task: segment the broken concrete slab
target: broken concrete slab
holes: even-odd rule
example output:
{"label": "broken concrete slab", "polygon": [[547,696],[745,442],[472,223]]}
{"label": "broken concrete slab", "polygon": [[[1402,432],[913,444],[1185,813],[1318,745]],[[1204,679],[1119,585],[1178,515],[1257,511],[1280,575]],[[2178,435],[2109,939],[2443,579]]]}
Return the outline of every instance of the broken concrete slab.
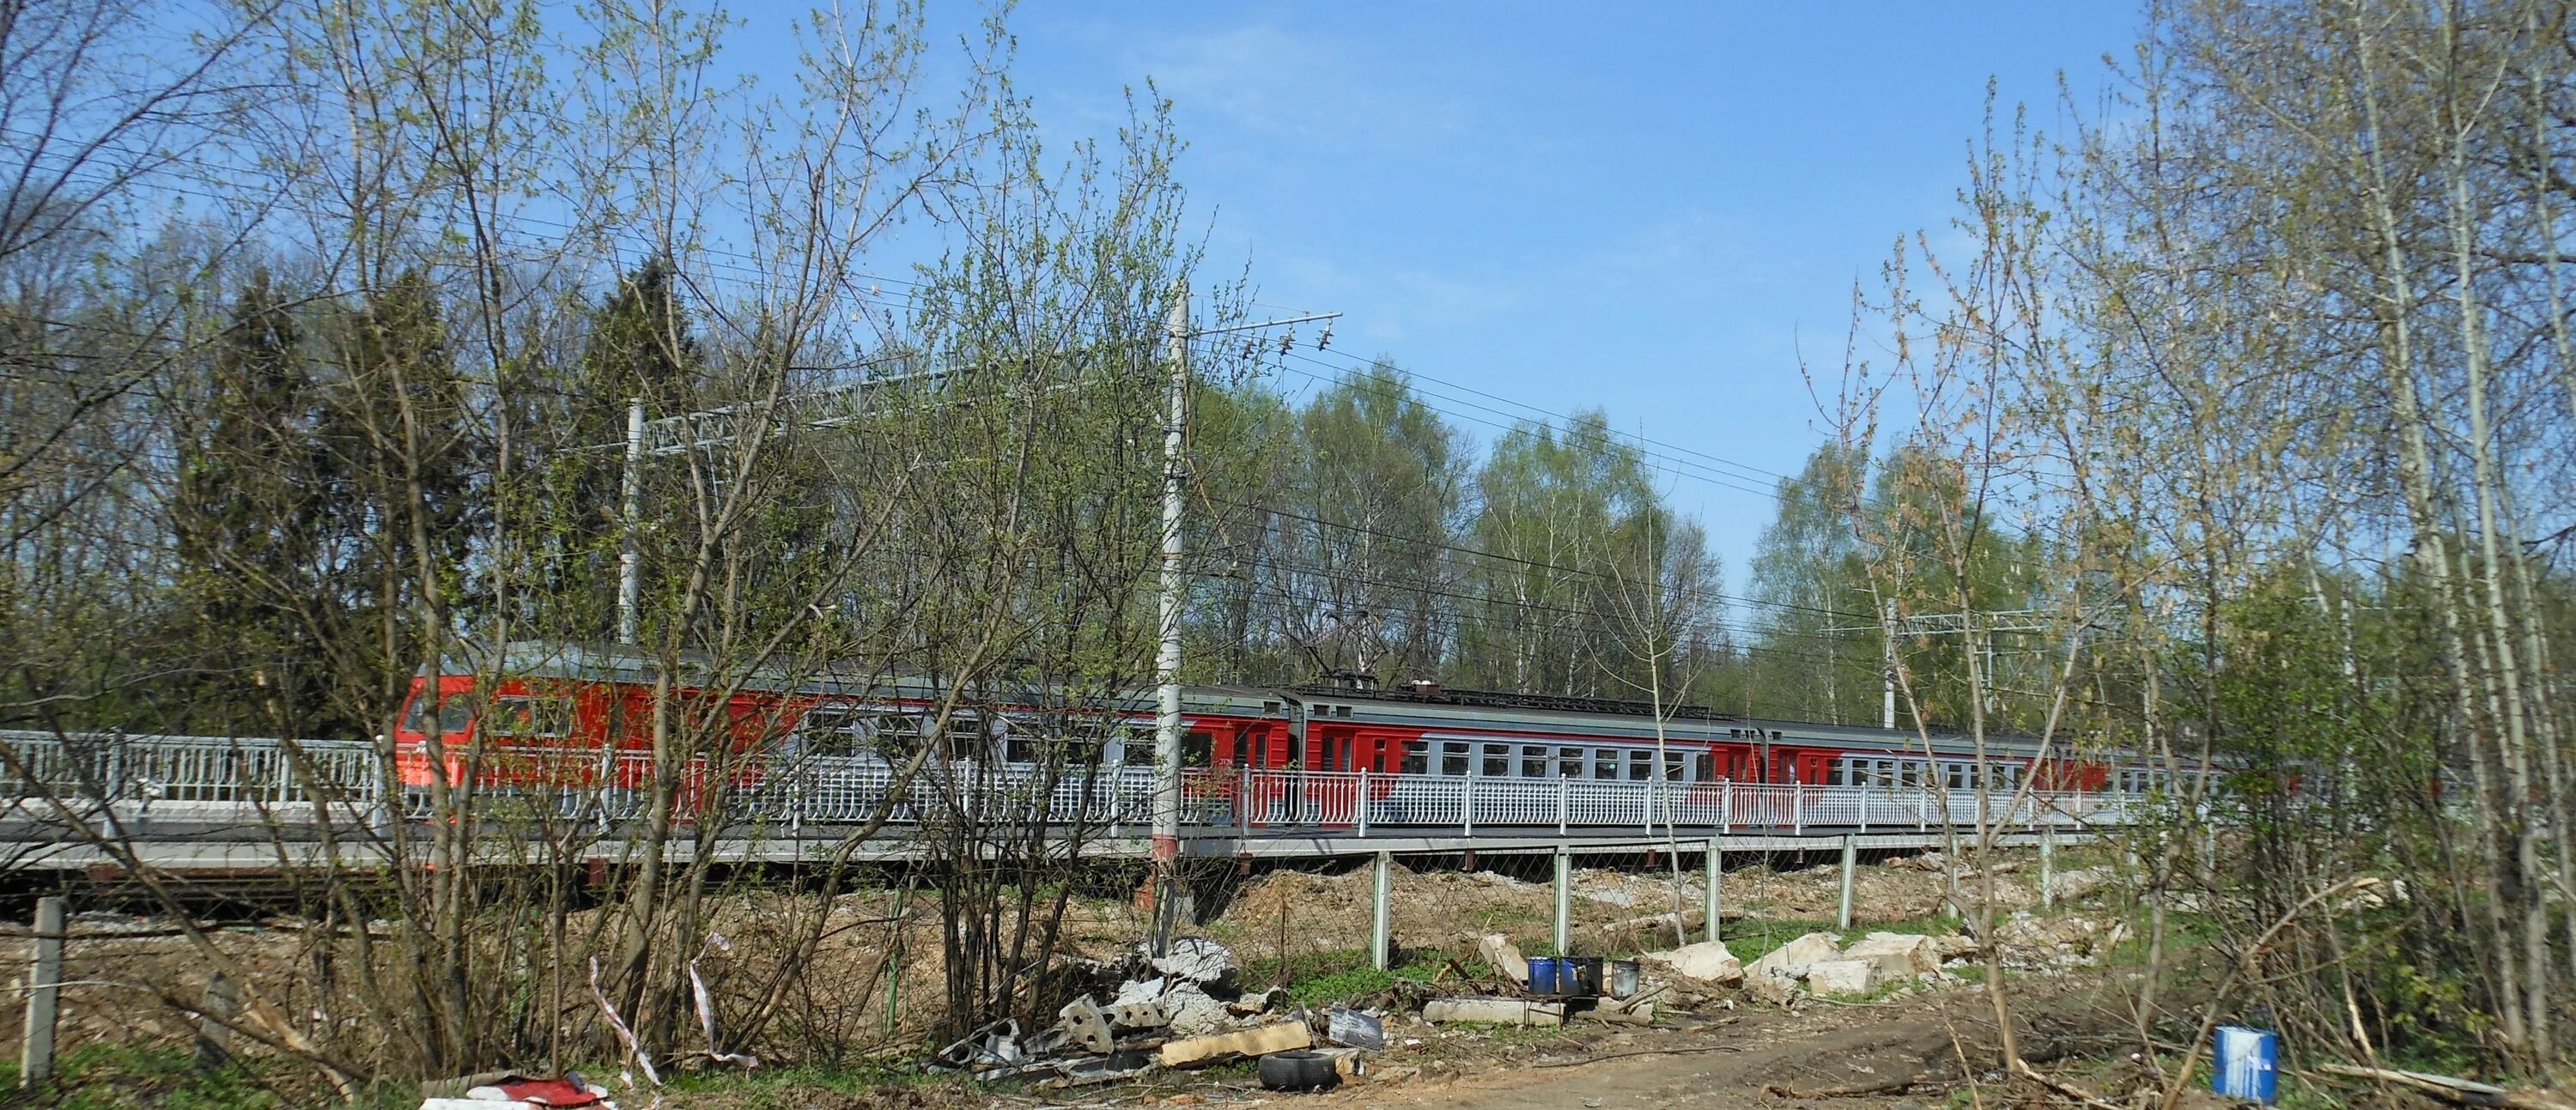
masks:
{"label": "broken concrete slab", "polygon": [[1820,996],[1852,996],[1870,994],[1879,984],[1878,965],[1867,959],[1839,959],[1835,960],[1821,960],[1809,965],[1805,979],[1809,990]]}
{"label": "broken concrete slab", "polygon": [[1650,1002],[1641,1002],[1633,1006],[1617,1007],[1604,1004],[1588,1010],[1577,1010],[1567,1015],[1605,1023],[1628,1026],[1651,1027],[1654,1022],[1654,1004]]}
{"label": "broken concrete slab", "polygon": [[1058,1089],[1096,1085],[1135,1077],[1153,1071],[1158,1065],[1153,1054],[1142,1051],[1127,1051],[1057,1065],[1058,1077],[1044,1082],[1044,1086]]}
{"label": "broken concrete slab", "polygon": [[1289,997],[1286,988],[1275,986],[1264,991],[1244,994],[1226,1005],[1229,1012],[1238,1016],[1249,1016],[1267,1012],[1283,1003]]}
{"label": "broken concrete slab", "polygon": [[1784,977],[1766,974],[1755,975],[1747,974],[1743,987],[1744,994],[1750,999],[1785,1008],[1792,1006],[1800,991],[1796,981]]}
{"label": "broken concrete slab", "polygon": [[1166,1067],[1199,1066],[1235,1058],[1312,1047],[1312,1034],[1303,1022],[1282,1022],[1237,1032],[1180,1039],[1167,1042],[1159,1049],[1159,1062]]}
{"label": "broken concrete slab", "polygon": [[1645,954],[1642,958],[1664,966],[1677,975],[1724,986],[1736,986],[1744,980],[1745,968],[1741,961],[1731,953],[1722,941],[1711,940],[1690,944],[1668,951]]}
{"label": "broken concrete slab", "polygon": [[1100,1011],[1114,1027],[1131,1030],[1159,1028],[1167,1024],[1169,1019],[1157,1002],[1140,1000],[1116,1003]]}
{"label": "broken concrete slab", "polygon": [[1195,982],[1178,982],[1168,988],[1156,1002],[1173,1036],[1194,1037],[1214,1034],[1225,1028],[1231,1015],[1225,1004],[1212,997]]}
{"label": "broken concrete slab", "polygon": [[1942,955],[1932,938],[1924,935],[1887,932],[1873,932],[1843,950],[1843,959],[1867,960],[1875,965],[1880,979],[1892,979],[1938,970]]}
{"label": "broken concrete slab", "polygon": [[1150,961],[1155,970],[1167,976],[1198,983],[1210,983],[1222,978],[1233,970],[1235,965],[1230,950],[1216,941],[1197,937],[1185,937],[1172,940],[1167,953]]}
{"label": "broken concrete slab", "polygon": [[1107,1054],[1114,1049],[1114,1038],[1109,1020],[1089,995],[1084,995],[1073,1000],[1060,1009],[1057,1029],[1088,1051],[1097,1054]]}
{"label": "broken concrete slab", "polygon": [[1509,937],[1503,934],[1485,934],[1479,941],[1479,957],[1515,985],[1526,987],[1529,975],[1527,960]]}
{"label": "broken concrete slab", "polygon": [[1431,1000],[1425,1003],[1422,1015],[1425,1021],[1436,1023],[1461,1021],[1524,1026],[1555,1026],[1563,1023],[1566,1008],[1560,1003],[1498,998],[1467,997]]}
{"label": "broken concrete slab", "polygon": [[2112,883],[2117,877],[2116,869],[2107,865],[2098,865],[2055,874],[2050,880],[2047,887],[2050,898],[2057,903],[2069,903],[2079,901]]}
{"label": "broken concrete slab", "polygon": [[1805,977],[1809,966],[1818,961],[1839,959],[1842,955],[1838,937],[1831,933],[1815,932],[1803,935],[1764,955],[1745,968],[1747,979],[1769,976],[1793,980]]}

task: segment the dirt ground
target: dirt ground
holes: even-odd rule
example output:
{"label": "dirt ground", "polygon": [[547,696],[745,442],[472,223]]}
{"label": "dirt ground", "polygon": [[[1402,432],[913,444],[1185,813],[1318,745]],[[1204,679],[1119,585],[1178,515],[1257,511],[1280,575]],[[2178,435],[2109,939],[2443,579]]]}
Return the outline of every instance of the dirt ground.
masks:
{"label": "dirt ground", "polygon": [[[1795,1015],[1709,996],[1689,1000],[1699,1013],[1668,1013],[1654,1030],[1577,1023],[1557,1032],[1439,1029],[1398,1017],[1398,1044],[1379,1061],[1388,1080],[1298,1101],[1316,1104],[1572,1107],[1751,1104],[1772,1084],[1799,1090],[1880,1085],[1919,1074],[1934,1085],[1908,1095],[1836,1102],[1854,1109],[1940,1102],[1957,1086],[1962,1045],[1972,1058],[1993,1039],[1993,1016],[1976,990],[1948,989],[1852,1004],[1807,1000]],[[74,922],[61,1037],[67,1051],[89,1043],[186,1045],[196,1024],[181,1008],[204,992],[203,963],[166,922],[94,911]],[[1280,870],[1218,884],[1215,917],[1194,930],[1231,946],[1248,987],[1364,968],[1372,918],[1372,875],[1365,866],[1330,874]],[[1534,953],[1548,949],[1554,900],[1543,862],[1504,860],[1483,871],[1398,869],[1391,921],[1398,946],[1420,967],[1472,956],[1479,935],[1503,932]],[[1673,946],[1675,911],[1693,939],[1702,935],[1700,873],[1666,867],[1577,870],[1571,911],[1579,949],[1623,955]],[[829,913],[843,922],[799,978],[812,986],[809,1021],[864,1036],[883,1025],[883,975],[896,907],[892,891],[863,891],[833,898]],[[1840,871],[1832,865],[1775,871],[1757,863],[1728,870],[1721,887],[1730,946],[1744,959],[1835,915]],[[790,1110],[889,1105],[1035,1105],[1035,1100],[978,1090],[890,1093],[789,1085],[752,1092],[667,1095],[664,1106]],[[1923,924],[1941,903],[1944,876],[1920,860],[1896,859],[1862,867],[1857,883],[1855,931],[1897,923]],[[242,923],[220,929],[212,939],[295,1009],[330,1003],[304,989],[311,933]],[[1248,1073],[1169,1075],[1144,1088],[1061,1093],[1046,1105],[1244,1103],[1281,1098],[1256,1089]],[[926,1027],[939,996],[936,909],[918,897],[903,907],[902,1028]],[[1081,898],[1067,913],[1066,956],[1113,957],[1143,935],[1147,916],[1124,898]],[[757,963],[779,921],[762,895],[718,911],[742,958]],[[1997,875],[1998,893],[2008,907],[2036,902],[2034,875]],[[0,960],[24,961],[24,937],[2,937]],[[17,1013],[0,1008],[0,1044],[16,1040]],[[2125,1016],[2085,1019],[2088,1026],[2125,1029]],[[2041,977],[2054,995],[2080,976]]]}

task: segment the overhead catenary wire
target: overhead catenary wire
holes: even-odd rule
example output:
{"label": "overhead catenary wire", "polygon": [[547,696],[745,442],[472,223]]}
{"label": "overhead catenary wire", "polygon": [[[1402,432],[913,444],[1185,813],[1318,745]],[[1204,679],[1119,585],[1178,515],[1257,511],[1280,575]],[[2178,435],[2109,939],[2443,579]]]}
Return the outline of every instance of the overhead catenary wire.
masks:
{"label": "overhead catenary wire", "polygon": [[[1614,577],[1602,571],[1565,566],[1519,556],[1481,550],[1426,537],[1410,536],[1361,525],[1326,520],[1276,506],[1258,505],[1219,497],[1203,492],[1207,500],[1252,512],[1265,513],[1316,525],[1483,559],[1514,564],[1555,573],[1606,581]],[[1821,615],[1863,620],[1871,619],[1868,614],[1822,608],[1711,591],[1685,590],[1682,597],[1809,612]]]}

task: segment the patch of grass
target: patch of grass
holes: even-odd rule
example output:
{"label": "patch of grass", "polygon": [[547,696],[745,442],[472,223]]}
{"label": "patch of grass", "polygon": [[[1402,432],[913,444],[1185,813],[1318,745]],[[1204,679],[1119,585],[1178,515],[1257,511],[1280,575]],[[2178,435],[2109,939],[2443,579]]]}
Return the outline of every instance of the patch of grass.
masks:
{"label": "patch of grass", "polygon": [[44,1091],[18,1092],[19,1069],[14,1063],[0,1067],[0,1088],[11,1092],[4,1105],[53,1107],[65,1110],[271,1110],[290,1104],[252,1062],[238,1062],[216,1070],[200,1066],[191,1052],[175,1048],[92,1043],[65,1053],[57,1060],[54,1078]]}
{"label": "patch of grass", "polygon": [[1842,933],[1847,943],[1861,938],[1872,932],[1911,933],[1937,937],[1960,932],[1960,920],[1940,913],[1934,913],[1896,921],[1860,923],[1851,930]]}
{"label": "patch of grass", "polygon": [[1830,923],[1794,920],[1730,921],[1722,925],[1720,935],[1730,954],[1747,964],[1799,937],[1814,931],[1840,935]]}
{"label": "patch of grass", "polygon": [[[1296,977],[1288,984],[1290,1004],[1308,1006],[1384,992],[1401,979],[1427,983],[1438,977],[1450,957],[1446,952],[1413,952],[1411,963],[1383,972],[1372,967],[1367,950],[1351,949],[1302,954],[1290,962]],[[1277,980],[1279,968],[1276,958],[1244,960],[1236,979],[1249,988],[1257,990]],[[1474,975],[1490,975],[1490,969],[1472,961],[1460,960],[1461,967]]]}
{"label": "patch of grass", "polygon": [[[902,1091],[916,1105],[941,1105],[953,1101],[982,1101],[998,1090],[1017,1090],[1019,1083],[978,1084],[964,1077],[862,1064],[843,1066],[794,1066],[751,1071],[713,1070],[672,1076],[663,1094],[706,1096],[727,1110],[805,1110],[816,1105],[816,1096],[827,1093],[843,1098],[823,1103],[835,1106],[875,1105],[871,1100]],[[625,1106],[650,1099],[632,1093],[617,1100]],[[587,1072],[597,1083],[599,1072]],[[694,1098],[687,1105],[700,1105]]]}

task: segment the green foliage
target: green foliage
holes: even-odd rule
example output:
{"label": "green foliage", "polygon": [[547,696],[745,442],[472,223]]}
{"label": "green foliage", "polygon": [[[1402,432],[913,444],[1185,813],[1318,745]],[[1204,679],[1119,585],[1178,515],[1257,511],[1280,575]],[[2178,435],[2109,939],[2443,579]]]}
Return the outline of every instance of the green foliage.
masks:
{"label": "green foliage", "polygon": [[[1295,963],[1301,976],[1288,985],[1290,1004],[1312,1006],[1354,999],[1363,999],[1383,993],[1401,981],[1430,983],[1445,970],[1447,959],[1433,954],[1415,954],[1414,961],[1385,971],[1372,967],[1367,950],[1341,950],[1303,955]],[[1238,973],[1242,981],[1252,985],[1270,981],[1259,974],[1263,969],[1250,962]],[[1460,963],[1472,976],[1491,973],[1481,964],[1464,962]]]}
{"label": "green foliage", "polygon": [[0,1088],[12,1093],[0,1104],[73,1110],[261,1110],[297,1105],[297,1101],[270,1085],[271,1077],[243,1062],[219,1069],[204,1068],[186,1049],[94,1043],[66,1052],[57,1061],[55,1079],[45,1091],[30,1093],[17,1091],[18,1066],[13,1062],[0,1066]]}

